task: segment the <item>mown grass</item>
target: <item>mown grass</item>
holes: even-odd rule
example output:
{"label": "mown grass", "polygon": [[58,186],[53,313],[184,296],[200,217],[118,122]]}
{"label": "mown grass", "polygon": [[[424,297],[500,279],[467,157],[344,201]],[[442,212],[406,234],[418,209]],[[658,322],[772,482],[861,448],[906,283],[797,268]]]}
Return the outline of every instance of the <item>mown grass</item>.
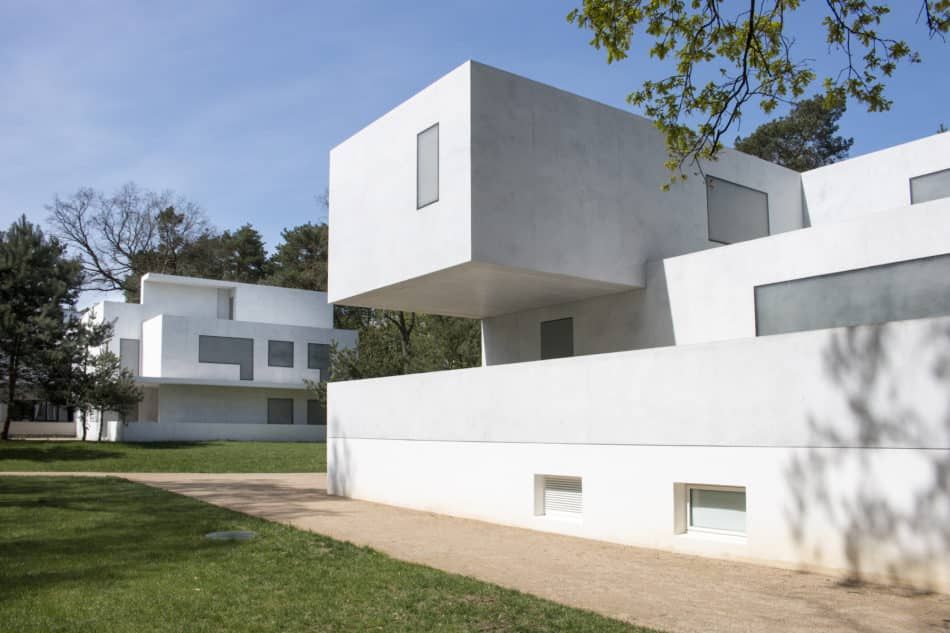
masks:
{"label": "mown grass", "polygon": [[[457,631],[526,631],[643,632],[647,630],[482,582],[395,560],[378,552],[237,513],[182,496],[116,479],[0,477],[0,630],[11,631],[146,633],[150,632]],[[205,540],[206,532],[228,529],[253,530],[258,536],[244,543]]]}
{"label": "mown grass", "polygon": [[7,471],[160,472],[243,473],[326,472],[326,443],[242,442],[217,441],[193,443],[171,442],[132,444],[128,443],[99,443],[64,441],[0,441],[0,472]]}

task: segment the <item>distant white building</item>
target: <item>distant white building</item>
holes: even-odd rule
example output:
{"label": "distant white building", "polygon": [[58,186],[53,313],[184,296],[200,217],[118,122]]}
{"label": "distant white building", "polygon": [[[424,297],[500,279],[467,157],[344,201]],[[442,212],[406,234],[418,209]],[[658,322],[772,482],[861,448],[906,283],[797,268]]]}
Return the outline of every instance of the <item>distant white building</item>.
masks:
{"label": "distant white building", "polygon": [[[111,440],[146,441],[231,439],[238,440],[323,441],[326,436],[325,411],[305,385],[304,380],[320,381],[329,369],[329,353],[332,342],[347,348],[356,344],[356,332],[333,329],[333,306],[327,302],[325,293],[268,286],[148,273],[141,280],[140,304],[103,301],[90,310],[89,319],[114,323],[114,334],[107,346],[135,376],[145,395],[138,408],[119,423],[116,415],[107,413],[103,436]],[[98,423],[92,423],[88,436],[98,438]],[[77,422],[77,434],[82,434],[81,421]]]}
{"label": "distant white building", "polygon": [[336,494],[535,529],[680,552],[847,574],[950,590],[950,134],[940,134],[801,174],[730,149],[666,192],[665,141],[649,120],[471,61],[451,72],[330,151],[330,300],[337,303],[481,318],[484,367],[330,384],[329,483]]}

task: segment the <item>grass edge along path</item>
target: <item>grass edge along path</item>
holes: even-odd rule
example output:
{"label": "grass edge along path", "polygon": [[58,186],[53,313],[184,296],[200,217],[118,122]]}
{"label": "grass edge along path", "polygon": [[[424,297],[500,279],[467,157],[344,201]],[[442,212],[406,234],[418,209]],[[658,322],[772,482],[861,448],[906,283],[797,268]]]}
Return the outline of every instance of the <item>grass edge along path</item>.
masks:
{"label": "grass edge along path", "polygon": [[[175,631],[468,631],[611,632],[646,633],[650,630],[469,578],[398,560],[373,550],[242,514],[154,488],[114,478],[0,477],[0,576],[5,587],[0,614],[4,630],[137,633]],[[206,532],[230,529],[252,530],[258,535],[249,542],[216,542],[203,538]]]}
{"label": "grass edge along path", "polygon": [[206,442],[104,443],[65,441],[11,440],[0,442],[0,472],[45,471],[70,472],[183,472],[206,473],[273,473],[326,472],[326,443],[211,441]]}

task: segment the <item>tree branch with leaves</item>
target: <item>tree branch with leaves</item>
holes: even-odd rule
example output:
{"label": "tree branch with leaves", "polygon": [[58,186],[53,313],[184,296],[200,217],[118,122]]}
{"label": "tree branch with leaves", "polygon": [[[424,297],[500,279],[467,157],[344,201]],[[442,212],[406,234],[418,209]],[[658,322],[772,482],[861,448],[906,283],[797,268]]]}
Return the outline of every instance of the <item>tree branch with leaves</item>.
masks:
{"label": "tree branch with leaves", "polygon": [[[646,81],[627,98],[630,104],[640,107],[665,135],[668,152],[667,166],[673,173],[673,180],[685,178],[690,167],[702,160],[714,159],[723,146],[725,135],[741,118],[743,110],[753,101],[768,114],[781,104],[796,104],[817,77],[813,60],[796,56],[794,35],[786,19],[801,7],[802,0],[752,0],[726,3],[719,0],[586,0],[566,16],[569,22],[594,33],[590,45],[606,51],[608,64],[626,58],[639,30],[652,40],[650,56],[659,60],[673,60],[673,71],[668,77]],[[829,104],[851,97],[873,111],[889,110],[893,102],[885,95],[885,83],[902,63],[919,63],[922,57],[906,41],[891,37],[885,29],[885,18],[892,12],[887,3],[871,0],[825,0],[826,13],[821,22],[830,50],[842,59],[842,71],[823,79],[824,95]],[[942,39],[950,28],[950,0],[909,0],[899,3],[900,11],[915,11],[927,37]]]}

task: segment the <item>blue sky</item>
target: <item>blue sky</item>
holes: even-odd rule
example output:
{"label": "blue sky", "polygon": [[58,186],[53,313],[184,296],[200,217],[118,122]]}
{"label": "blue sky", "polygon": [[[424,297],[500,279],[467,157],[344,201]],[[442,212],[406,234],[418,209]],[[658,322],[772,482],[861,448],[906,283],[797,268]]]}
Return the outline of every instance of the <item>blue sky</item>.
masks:
{"label": "blue sky", "polygon": [[[65,2],[0,2],[0,225],[7,226],[20,212],[41,223],[53,194],[67,195],[83,185],[111,191],[130,179],[149,189],[172,189],[201,204],[215,225],[223,229],[251,221],[273,248],[282,228],[322,218],[315,198],[326,189],[328,149],[470,57],[618,107],[641,80],[661,74],[639,46],[626,62],[607,66],[604,55],[588,46],[589,35],[566,22],[565,15],[577,2],[556,0],[365,2]],[[892,112],[870,115],[854,105],[843,122],[842,132],[855,137],[854,155],[932,134],[942,121],[950,126],[950,46],[927,39],[914,10],[901,8],[891,21],[898,36],[914,38],[925,58],[922,65],[900,68],[888,94],[897,102]],[[806,0],[804,13],[795,19],[799,46],[825,73],[838,69],[841,60],[830,60],[815,13],[824,4]],[[750,132],[764,117],[757,111],[748,111],[742,129]],[[899,0],[897,8],[916,4]]]}

